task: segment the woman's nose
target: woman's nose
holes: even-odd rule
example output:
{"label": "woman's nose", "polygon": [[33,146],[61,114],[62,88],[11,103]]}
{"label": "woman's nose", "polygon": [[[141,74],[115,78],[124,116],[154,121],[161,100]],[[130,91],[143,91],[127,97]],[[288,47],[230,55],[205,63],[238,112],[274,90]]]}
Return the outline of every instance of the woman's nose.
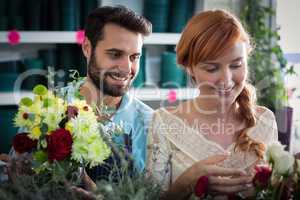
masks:
{"label": "woman's nose", "polygon": [[231,86],[233,81],[232,78],[233,77],[232,72],[230,69],[226,69],[222,70],[222,72],[220,78],[220,86],[224,88],[227,88]]}

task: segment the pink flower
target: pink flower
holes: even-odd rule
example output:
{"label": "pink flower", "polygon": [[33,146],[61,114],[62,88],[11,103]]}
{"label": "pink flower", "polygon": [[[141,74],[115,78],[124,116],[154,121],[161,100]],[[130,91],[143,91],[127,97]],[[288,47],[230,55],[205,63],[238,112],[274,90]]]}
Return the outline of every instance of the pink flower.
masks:
{"label": "pink flower", "polygon": [[69,106],[71,105],[67,106],[67,113],[68,119],[69,119],[77,117],[78,113],[78,108],[74,106]]}
{"label": "pink flower", "polygon": [[77,44],[81,45],[83,42],[85,37],[85,33],[84,30],[80,30],[76,32],[76,40]]}
{"label": "pink flower", "polygon": [[14,30],[10,31],[7,35],[7,36],[9,44],[14,45],[19,44],[20,42],[20,35],[18,31]]}
{"label": "pink flower", "polygon": [[176,102],[177,98],[177,94],[175,90],[170,90],[168,94],[168,102],[170,103],[172,103]]}
{"label": "pink flower", "polygon": [[194,192],[196,196],[200,198],[204,197],[207,193],[208,189],[208,176],[201,176],[197,181],[194,188]]}
{"label": "pink flower", "polygon": [[260,187],[265,188],[267,187],[271,177],[272,173],[272,169],[268,166],[255,166],[256,173],[254,178],[253,181],[254,186],[256,186]]}

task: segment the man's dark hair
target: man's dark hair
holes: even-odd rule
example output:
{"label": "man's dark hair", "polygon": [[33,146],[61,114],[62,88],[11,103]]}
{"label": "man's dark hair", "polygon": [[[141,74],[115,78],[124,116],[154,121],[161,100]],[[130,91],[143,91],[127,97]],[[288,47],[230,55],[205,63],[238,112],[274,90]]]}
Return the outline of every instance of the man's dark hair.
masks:
{"label": "man's dark hair", "polygon": [[106,24],[111,23],[118,25],[128,30],[136,33],[140,33],[145,36],[149,35],[152,31],[152,24],[147,19],[131,10],[123,6],[118,6],[114,7],[108,6],[103,6],[105,7],[100,7],[93,10],[88,16],[86,21],[85,30],[85,34],[90,41],[93,49],[95,48],[98,41],[103,39],[103,29]]}

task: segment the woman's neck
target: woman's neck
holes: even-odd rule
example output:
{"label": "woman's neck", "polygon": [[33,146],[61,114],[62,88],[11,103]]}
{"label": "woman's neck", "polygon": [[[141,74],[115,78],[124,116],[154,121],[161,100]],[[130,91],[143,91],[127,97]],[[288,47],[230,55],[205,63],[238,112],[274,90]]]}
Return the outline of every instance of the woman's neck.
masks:
{"label": "woman's neck", "polygon": [[229,121],[229,120],[234,118],[237,114],[237,108],[235,103],[231,104],[226,104],[223,100],[223,102],[218,100],[218,101],[210,99],[205,99],[200,96],[190,101],[190,105],[191,111],[195,112],[196,115],[201,115],[206,118],[209,119],[214,119],[212,120],[220,119],[224,121]]}

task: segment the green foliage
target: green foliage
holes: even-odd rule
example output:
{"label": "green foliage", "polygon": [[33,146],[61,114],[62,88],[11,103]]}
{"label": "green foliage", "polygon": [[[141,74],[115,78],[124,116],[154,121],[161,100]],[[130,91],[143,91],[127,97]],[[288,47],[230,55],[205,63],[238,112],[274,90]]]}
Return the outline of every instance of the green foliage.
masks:
{"label": "green foliage", "polygon": [[48,91],[46,87],[43,85],[38,85],[34,87],[33,92],[34,94],[39,95],[46,95]]}
{"label": "green foliage", "polygon": [[101,181],[97,183],[97,189],[98,187],[97,193],[104,195],[104,199],[111,200],[155,200],[159,199],[159,198],[161,191],[160,185],[155,183],[155,181],[148,177],[144,174],[137,174],[132,177],[128,176],[129,175],[124,176],[120,179],[118,183],[113,182],[112,180],[106,181]]}
{"label": "green foliage", "polygon": [[258,104],[263,105],[273,110],[284,106],[287,100],[287,94],[283,79],[284,73],[294,74],[294,71],[292,66],[287,69],[287,62],[283,55],[282,50],[278,43],[280,37],[278,33],[278,29],[273,30],[269,24],[270,18],[275,16],[275,11],[270,7],[264,6],[262,0],[245,0],[241,13],[241,19],[251,36],[255,45],[255,49],[250,57],[249,62],[250,79],[257,89],[258,100]]}
{"label": "green foliage", "polygon": [[33,103],[33,101],[28,97],[24,97],[23,99],[22,97],[20,104],[28,107],[32,105]]}
{"label": "green foliage", "polygon": [[62,178],[59,182],[50,179],[46,176],[35,175],[31,176],[27,176],[19,176],[13,184],[9,182],[4,183],[0,184],[0,200],[33,200],[31,199],[40,200],[74,200],[81,199],[73,194],[69,186],[67,188]]}

